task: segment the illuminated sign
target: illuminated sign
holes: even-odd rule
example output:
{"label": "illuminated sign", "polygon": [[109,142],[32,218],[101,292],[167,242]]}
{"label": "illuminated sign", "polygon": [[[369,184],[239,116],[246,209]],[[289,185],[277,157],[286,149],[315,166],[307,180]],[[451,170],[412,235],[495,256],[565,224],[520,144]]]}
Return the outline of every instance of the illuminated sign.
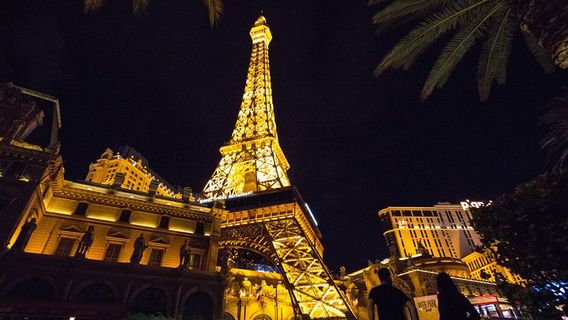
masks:
{"label": "illuminated sign", "polygon": [[207,199],[202,199],[198,201],[201,203],[207,203],[219,200],[222,200],[235,198],[252,194],[253,192],[254,191],[250,191],[242,193],[226,195],[215,197]]}
{"label": "illuminated sign", "polygon": [[492,201],[486,202],[488,203],[481,201],[474,201],[467,200],[460,202],[461,207],[462,205],[463,210],[467,210],[471,208],[478,208],[488,206],[492,204]]}

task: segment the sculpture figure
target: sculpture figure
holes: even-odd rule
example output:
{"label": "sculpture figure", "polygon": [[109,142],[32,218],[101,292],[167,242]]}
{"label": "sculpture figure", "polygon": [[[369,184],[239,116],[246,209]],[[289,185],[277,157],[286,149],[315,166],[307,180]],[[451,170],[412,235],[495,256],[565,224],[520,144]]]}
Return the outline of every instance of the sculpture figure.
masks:
{"label": "sculpture figure", "polygon": [[190,261],[190,256],[191,256],[189,243],[187,239],[186,239],[180,248],[179,257],[180,261],[179,268],[183,270],[188,269]]}
{"label": "sculpture figure", "polygon": [[25,223],[22,227],[20,232],[14,244],[11,249],[12,250],[16,252],[23,252],[28,243],[30,239],[32,234],[36,228],[37,227],[36,218],[31,218],[30,220]]}
{"label": "sculpture figure", "polygon": [[340,275],[340,279],[344,279],[347,275],[347,271],[345,266],[341,266],[339,269]]}
{"label": "sculpture figure", "polygon": [[252,293],[252,283],[247,279],[249,278],[245,277],[244,278],[242,282],[242,287],[247,295],[251,295]]}
{"label": "sculpture figure", "polygon": [[142,232],[139,237],[135,240],[134,244],[134,248],[130,261],[131,264],[139,264],[142,257],[143,252],[148,246],[145,242],[144,236]]}
{"label": "sculpture figure", "polygon": [[91,226],[89,226],[87,230],[82,237],[81,240],[78,245],[77,251],[75,255],[75,257],[82,258],[84,258],[87,251],[88,251],[92,244],[94,240],[94,228],[91,224]]}

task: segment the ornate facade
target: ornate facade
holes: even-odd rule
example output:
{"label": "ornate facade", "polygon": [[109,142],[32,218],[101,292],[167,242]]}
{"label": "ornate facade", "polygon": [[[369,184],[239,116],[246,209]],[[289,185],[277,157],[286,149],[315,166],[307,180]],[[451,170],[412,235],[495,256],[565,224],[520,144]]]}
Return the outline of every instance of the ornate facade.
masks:
{"label": "ornate facade", "polygon": [[[160,314],[178,319],[221,319],[223,312],[223,297],[225,278],[217,269],[218,244],[220,237],[220,219],[223,209],[200,204],[189,194],[176,198],[158,194],[155,189],[146,191],[127,188],[118,183],[73,182],[65,179],[62,159],[55,148],[47,148],[4,136],[0,142],[0,215],[3,222],[0,226],[0,239],[3,245],[0,263],[0,316],[38,318],[86,317],[96,319],[122,319],[133,313]],[[22,98],[0,101],[5,104],[28,99],[18,91]]]}
{"label": "ornate facade", "polygon": [[[180,199],[183,195],[152,170],[148,167],[148,161],[139,153],[133,148],[129,146],[123,146],[115,150],[107,148],[96,162],[90,164],[88,173],[85,179],[86,181],[106,185],[119,185],[125,189],[146,192],[152,191],[159,195]],[[185,189],[186,195],[193,200],[193,196],[190,189]]]}

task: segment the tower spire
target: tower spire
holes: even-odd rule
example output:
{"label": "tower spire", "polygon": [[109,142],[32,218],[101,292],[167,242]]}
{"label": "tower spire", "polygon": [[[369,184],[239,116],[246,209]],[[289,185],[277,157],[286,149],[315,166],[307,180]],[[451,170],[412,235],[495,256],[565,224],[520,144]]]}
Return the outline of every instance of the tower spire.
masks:
{"label": "tower spire", "polygon": [[250,35],[252,42],[252,48],[249,66],[242,100],[236,123],[229,142],[220,148],[222,157],[211,178],[207,183],[203,191],[202,198],[209,199],[223,198],[253,191],[262,191],[285,187],[290,185],[287,173],[289,164],[278,142],[271,85],[268,50],[272,35],[265,17],[261,15],[255,22],[250,31]]}

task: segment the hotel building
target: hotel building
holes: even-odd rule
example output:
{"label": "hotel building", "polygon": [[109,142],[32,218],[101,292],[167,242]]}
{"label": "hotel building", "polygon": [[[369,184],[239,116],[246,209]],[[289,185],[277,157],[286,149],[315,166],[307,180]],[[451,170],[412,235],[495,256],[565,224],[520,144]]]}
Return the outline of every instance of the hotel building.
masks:
{"label": "hotel building", "polygon": [[439,203],[429,207],[388,207],[379,211],[379,217],[384,236],[391,255],[400,258],[409,257],[419,254],[426,253],[434,257],[444,257],[461,258],[473,252],[476,246],[480,245],[480,238],[473,228],[471,222],[471,212],[463,208],[460,204]]}

